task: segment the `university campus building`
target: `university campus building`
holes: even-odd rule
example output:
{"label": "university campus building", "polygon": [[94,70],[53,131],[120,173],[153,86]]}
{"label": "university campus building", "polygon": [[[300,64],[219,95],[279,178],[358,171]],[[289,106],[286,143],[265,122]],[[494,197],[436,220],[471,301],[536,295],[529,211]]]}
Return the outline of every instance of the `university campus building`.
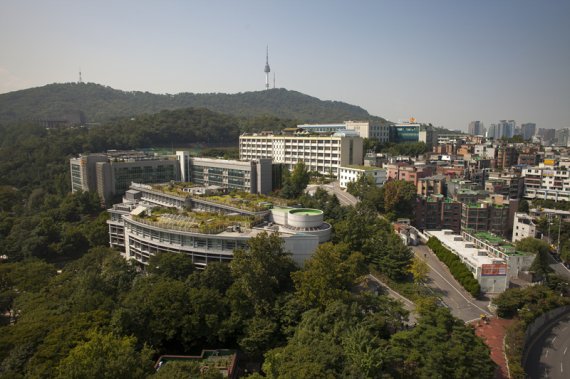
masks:
{"label": "university campus building", "polygon": [[146,266],[150,257],[160,252],[170,252],[188,255],[197,268],[202,268],[211,262],[229,262],[233,257],[234,249],[247,249],[249,239],[264,232],[277,234],[284,240],[285,250],[289,251],[296,262],[301,265],[315,250],[319,244],[328,241],[331,236],[331,225],[323,221],[323,211],[315,209],[293,208],[278,203],[279,199],[241,192],[232,196],[223,194],[217,189],[197,186],[187,187],[184,183],[157,185],[151,185],[132,183],[122,202],[109,209],[110,218],[107,222],[109,226],[109,242],[111,247],[119,249],[125,258]]}
{"label": "university campus building", "polygon": [[363,165],[363,139],[353,131],[347,130],[327,135],[321,134],[303,135],[299,134],[287,135],[278,135],[259,133],[240,135],[239,143],[240,160],[245,161],[259,159],[270,159],[275,163],[284,164],[287,169],[292,170],[298,162],[303,161],[309,170],[338,177],[339,166]]}

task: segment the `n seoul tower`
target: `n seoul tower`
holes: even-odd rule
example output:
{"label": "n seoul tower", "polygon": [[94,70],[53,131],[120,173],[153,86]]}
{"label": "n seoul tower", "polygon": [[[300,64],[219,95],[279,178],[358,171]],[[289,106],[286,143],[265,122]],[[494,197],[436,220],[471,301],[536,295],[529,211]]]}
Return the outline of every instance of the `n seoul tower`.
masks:
{"label": "n seoul tower", "polygon": [[265,87],[267,91],[269,88],[269,79],[270,67],[268,61],[268,45],[266,48],[266,63],[264,71],[265,73]]}

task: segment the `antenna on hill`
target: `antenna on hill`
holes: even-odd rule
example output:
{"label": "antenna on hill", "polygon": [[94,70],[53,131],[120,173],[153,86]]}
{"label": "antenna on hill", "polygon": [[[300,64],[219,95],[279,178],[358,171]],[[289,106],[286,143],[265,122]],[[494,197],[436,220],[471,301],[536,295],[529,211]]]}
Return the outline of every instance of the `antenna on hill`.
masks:
{"label": "antenna on hill", "polygon": [[268,61],[268,44],[266,47],[266,64],[264,69],[265,75],[265,89],[268,90],[269,88],[269,79],[270,67]]}
{"label": "antenna on hill", "polygon": [[82,75],[81,68],[79,70],[79,78],[78,83],[83,83],[82,79]]}
{"label": "antenna on hill", "polygon": [[274,71],[273,73],[273,89],[275,89],[276,88],[275,83],[275,75],[276,75]]}

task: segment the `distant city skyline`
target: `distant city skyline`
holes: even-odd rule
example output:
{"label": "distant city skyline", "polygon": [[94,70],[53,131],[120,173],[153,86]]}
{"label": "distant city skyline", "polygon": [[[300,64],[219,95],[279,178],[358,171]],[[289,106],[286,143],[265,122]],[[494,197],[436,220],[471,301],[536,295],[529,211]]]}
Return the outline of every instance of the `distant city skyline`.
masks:
{"label": "distant city skyline", "polygon": [[472,2],[442,1],[303,1],[273,2],[248,0],[244,1],[72,1],[7,0],[0,3],[0,94],[57,82],[76,82],[81,71],[84,82],[92,82],[127,91],[134,90],[157,93],[214,92],[232,93],[264,90],[266,82],[264,70],[267,44],[272,74],[276,73],[276,87],[297,91],[326,100],[337,100],[363,107],[370,113],[395,122],[414,117],[420,122],[466,131],[470,121],[479,120],[487,126],[502,120],[515,120],[517,124],[536,123],[536,128],[570,128],[570,25],[567,21],[570,2],[561,0],[544,2],[516,0]]}

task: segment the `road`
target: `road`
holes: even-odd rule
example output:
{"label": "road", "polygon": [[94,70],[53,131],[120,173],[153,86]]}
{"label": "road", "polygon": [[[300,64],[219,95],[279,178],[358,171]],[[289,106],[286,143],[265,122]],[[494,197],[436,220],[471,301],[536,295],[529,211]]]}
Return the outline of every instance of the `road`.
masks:
{"label": "road", "polygon": [[415,255],[426,262],[430,270],[428,274],[429,278],[427,285],[445,304],[450,310],[452,314],[466,322],[479,319],[481,314],[491,315],[487,307],[489,304],[489,299],[481,300],[474,299],[453,277],[446,266],[431,252],[427,246],[420,245],[411,247]]}
{"label": "road", "polygon": [[545,378],[561,379],[570,377],[570,351],[568,351],[570,346],[570,314],[567,314],[556,322],[547,327],[544,331],[538,338],[534,340],[529,351],[528,358],[524,369],[531,379]]}
{"label": "road", "polygon": [[554,270],[556,274],[566,279],[566,280],[570,280],[570,270],[560,262],[556,260],[550,255],[549,254],[550,266],[553,270]]}
{"label": "road", "polygon": [[311,184],[307,186],[306,192],[311,193],[315,191],[319,187],[325,190],[330,194],[335,194],[342,206],[353,206],[357,204],[359,200],[347,192],[343,190],[339,187],[339,183],[336,181],[329,184]]}

